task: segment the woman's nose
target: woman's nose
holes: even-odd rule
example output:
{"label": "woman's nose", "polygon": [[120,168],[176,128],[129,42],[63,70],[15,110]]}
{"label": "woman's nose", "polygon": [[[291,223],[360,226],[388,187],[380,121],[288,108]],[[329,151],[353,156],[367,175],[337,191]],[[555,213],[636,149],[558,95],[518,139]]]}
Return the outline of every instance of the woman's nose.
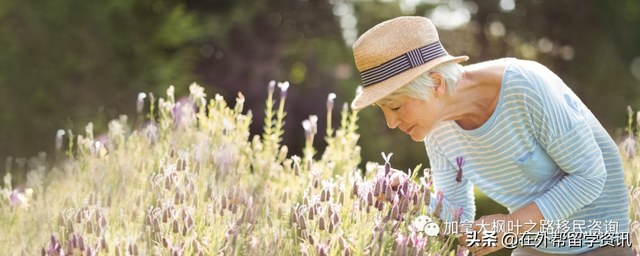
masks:
{"label": "woman's nose", "polygon": [[389,113],[390,111],[386,110],[388,111],[383,111],[387,124],[389,128],[394,129],[399,125],[400,121],[393,113]]}

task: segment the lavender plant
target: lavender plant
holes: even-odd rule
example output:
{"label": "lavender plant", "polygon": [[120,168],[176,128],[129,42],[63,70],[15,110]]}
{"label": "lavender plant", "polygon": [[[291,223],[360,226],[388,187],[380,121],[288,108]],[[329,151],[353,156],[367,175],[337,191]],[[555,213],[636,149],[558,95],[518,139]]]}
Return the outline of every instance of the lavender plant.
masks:
{"label": "lavender plant", "polygon": [[[419,166],[397,186],[392,186],[390,156],[383,155],[387,168],[379,168],[377,163],[368,163],[364,173],[356,167],[361,162],[356,111],[350,111],[346,102],[342,108],[339,128],[327,127],[327,146],[322,156],[314,158],[313,137],[317,132],[317,117],[311,116],[305,123],[307,145],[303,157],[289,156],[287,146],[280,145],[285,116],[284,105],[288,83],[278,83],[281,92],[277,111],[273,112],[276,81],[269,83],[264,134],[250,138],[248,129],[252,119],[251,111],[243,112],[244,97],[240,93],[232,109],[219,94],[208,100],[202,87],[192,83],[189,97],[176,101],[173,85],[167,90],[166,98],[138,96],[136,107],[139,112],[143,109],[144,99],[149,99],[150,109],[146,124],[141,129],[133,129],[126,115],[110,122],[108,134],[93,136],[93,124],[89,123],[83,134],[57,132],[56,147],[67,152],[67,158],[52,167],[45,166],[43,154],[31,160],[26,183],[19,188],[12,187],[11,167],[14,159],[8,159],[0,203],[0,246],[7,255],[211,255],[270,255],[274,252],[284,255],[446,255],[455,251],[447,237],[427,237],[410,226],[417,215],[438,216],[439,212],[427,212],[432,192],[430,177],[426,174],[418,180]],[[335,95],[330,94],[327,103],[327,119],[331,119]],[[16,163],[25,167],[26,159],[15,159]],[[67,149],[62,148],[65,138],[69,143]]]}

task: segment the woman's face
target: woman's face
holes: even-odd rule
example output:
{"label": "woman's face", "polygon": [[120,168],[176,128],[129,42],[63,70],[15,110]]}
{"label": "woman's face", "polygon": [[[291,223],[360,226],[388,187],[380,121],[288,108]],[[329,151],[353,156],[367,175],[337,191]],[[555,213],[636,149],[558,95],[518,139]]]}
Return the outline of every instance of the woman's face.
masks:
{"label": "woman's face", "polygon": [[383,112],[389,128],[394,129],[397,127],[404,132],[410,135],[414,141],[420,141],[424,139],[427,133],[429,133],[440,121],[441,106],[439,103],[438,99],[431,96],[429,102],[422,100],[413,98],[406,96],[401,96],[400,98],[384,106],[380,106]]}

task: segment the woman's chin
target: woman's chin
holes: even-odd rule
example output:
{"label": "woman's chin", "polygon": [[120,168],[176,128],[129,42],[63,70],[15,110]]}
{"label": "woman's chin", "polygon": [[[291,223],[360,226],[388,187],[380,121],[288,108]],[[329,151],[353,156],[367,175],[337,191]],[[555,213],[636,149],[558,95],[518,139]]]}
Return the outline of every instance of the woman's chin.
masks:
{"label": "woman's chin", "polygon": [[420,142],[424,140],[425,135],[422,134],[412,133],[410,134],[409,134],[412,139],[413,140],[417,142]]}

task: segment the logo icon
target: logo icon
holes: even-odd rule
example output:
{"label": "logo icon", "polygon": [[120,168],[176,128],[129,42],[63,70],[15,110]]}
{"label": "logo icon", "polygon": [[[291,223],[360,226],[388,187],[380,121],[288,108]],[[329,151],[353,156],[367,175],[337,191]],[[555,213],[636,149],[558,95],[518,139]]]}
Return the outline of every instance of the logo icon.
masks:
{"label": "logo icon", "polygon": [[413,226],[417,231],[418,232],[423,232],[428,236],[433,237],[438,235],[440,231],[439,227],[436,223],[432,222],[431,218],[425,215],[421,215],[416,218],[413,222]]}

